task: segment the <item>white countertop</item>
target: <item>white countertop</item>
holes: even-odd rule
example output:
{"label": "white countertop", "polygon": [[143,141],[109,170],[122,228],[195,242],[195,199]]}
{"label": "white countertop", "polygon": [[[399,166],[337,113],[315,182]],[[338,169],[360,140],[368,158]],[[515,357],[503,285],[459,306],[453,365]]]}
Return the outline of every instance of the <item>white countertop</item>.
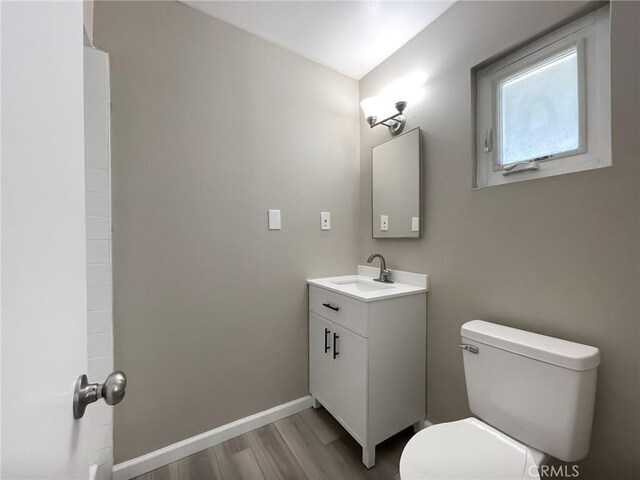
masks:
{"label": "white countertop", "polygon": [[358,274],[307,280],[308,284],[342,294],[361,301],[368,302],[415,294],[423,293],[428,291],[428,275],[391,270],[391,279],[394,283],[389,284],[375,281],[372,278],[378,278],[379,272],[379,267],[358,266]]}

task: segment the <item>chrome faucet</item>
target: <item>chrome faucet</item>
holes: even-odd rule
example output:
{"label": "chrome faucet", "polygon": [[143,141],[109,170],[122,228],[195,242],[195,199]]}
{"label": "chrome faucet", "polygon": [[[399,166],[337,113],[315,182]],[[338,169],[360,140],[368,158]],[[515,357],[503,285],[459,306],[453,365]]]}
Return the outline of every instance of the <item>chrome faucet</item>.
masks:
{"label": "chrome faucet", "polygon": [[378,282],[387,283],[394,283],[389,278],[392,274],[386,267],[386,262],[383,256],[379,253],[375,253],[370,255],[366,263],[371,263],[375,258],[379,258],[381,261],[380,271],[379,278],[373,280]]}

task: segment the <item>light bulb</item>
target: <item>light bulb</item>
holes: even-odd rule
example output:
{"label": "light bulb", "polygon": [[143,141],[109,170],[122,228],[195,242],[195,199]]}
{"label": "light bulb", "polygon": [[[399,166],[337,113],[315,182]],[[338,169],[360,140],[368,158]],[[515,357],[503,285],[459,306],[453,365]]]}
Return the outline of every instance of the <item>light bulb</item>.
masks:
{"label": "light bulb", "polygon": [[424,85],[426,82],[426,74],[421,72],[417,72],[398,79],[390,83],[385,89],[380,96],[384,99],[384,102],[392,105],[401,101],[407,102],[409,105],[414,104],[421,100],[424,94]]}
{"label": "light bulb", "polygon": [[379,97],[375,96],[371,96],[364,99],[360,102],[360,106],[363,112],[365,118],[367,119],[371,117],[377,117],[380,111],[380,101]]}

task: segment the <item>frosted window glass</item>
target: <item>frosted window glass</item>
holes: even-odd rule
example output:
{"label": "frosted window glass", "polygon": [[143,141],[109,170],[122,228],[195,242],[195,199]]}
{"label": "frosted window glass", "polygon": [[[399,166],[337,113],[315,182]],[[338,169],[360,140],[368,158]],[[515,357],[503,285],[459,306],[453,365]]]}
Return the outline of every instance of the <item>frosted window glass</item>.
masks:
{"label": "frosted window glass", "polygon": [[500,107],[499,115],[501,152],[500,159],[502,164],[524,161],[577,149],[579,145],[579,101],[577,51],[574,47],[531,67],[499,83]]}

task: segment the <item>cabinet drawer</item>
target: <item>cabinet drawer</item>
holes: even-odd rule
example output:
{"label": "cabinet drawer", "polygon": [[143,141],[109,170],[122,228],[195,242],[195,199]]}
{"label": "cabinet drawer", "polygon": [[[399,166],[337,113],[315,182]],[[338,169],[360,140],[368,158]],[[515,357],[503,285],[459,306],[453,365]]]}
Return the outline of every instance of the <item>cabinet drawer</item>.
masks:
{"label": "cabinet drawer", "polygon": [[309,286],[309,310],[322,316],[364,337],[368,337],[367,320],[367,306],[365,303],[352,300],[345,296],[314,286]]}

